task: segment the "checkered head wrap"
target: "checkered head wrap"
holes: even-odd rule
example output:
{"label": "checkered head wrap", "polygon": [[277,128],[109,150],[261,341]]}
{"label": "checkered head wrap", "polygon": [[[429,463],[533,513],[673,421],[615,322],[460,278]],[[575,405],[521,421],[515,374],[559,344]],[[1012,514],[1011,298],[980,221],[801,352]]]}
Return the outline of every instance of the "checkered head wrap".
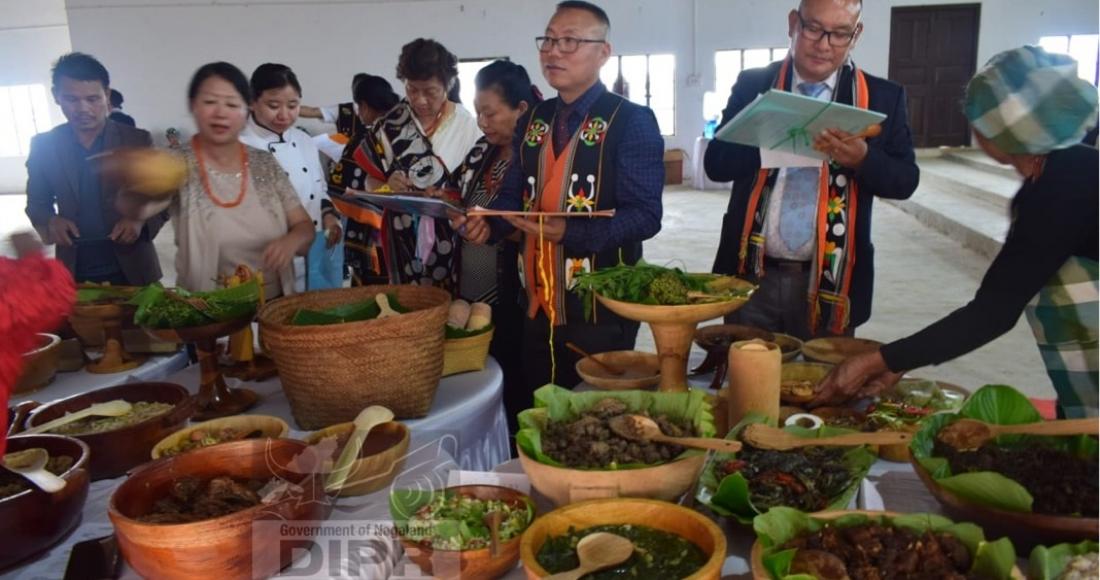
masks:
{"label": "checkered head wrap", "polygon": [[1036,46],[1026,46],[997,54],[974,77],[967,86],[964,107],[965,114],[975,130],[1007,154],[1041,154],[1078,144],[1087,131],[1097,123],[1098,101],[1097,87],[1077,76],[1078,64],[1067,55],[1049,53]]}

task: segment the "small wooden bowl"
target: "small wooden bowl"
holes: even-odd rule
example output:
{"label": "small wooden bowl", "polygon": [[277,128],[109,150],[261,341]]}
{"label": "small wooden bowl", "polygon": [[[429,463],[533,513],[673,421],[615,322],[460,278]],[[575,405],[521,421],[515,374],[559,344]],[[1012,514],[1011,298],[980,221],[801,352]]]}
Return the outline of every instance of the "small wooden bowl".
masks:
{"label": "small wooden bowl", "polygon": [[829,337],[810,340],[804,343],[802,347],[802,355],[807,361],[834,364],[838,364],[851,357],[876,350],[884,344],[880,342],[868,339],[849,337]]}
{"label": "small wooden bowl", "polygon": [[57,435],[42,434],[11,437],[7,442],[7,452],[13,452],[33,448],[44,448],[52,456],[71,456],[74,460],[73,466],[59,476],[68,482],[60,491],[50,494],[33,487],[27,490],[0,500],[0,534],[4,539],[3,548],[0,552],[0,571],[45,550],[63,538],[80,520],[89,489],[89,475],[87,468],[90,452],[86,444],[74,438]]}
{"label": "small wooden bowl", "polygon": [[39,343],[33,350],[23,354],[24,366],[12,392],[16,394],[26,393],[40,389],[48,385],[54,379],[60,360],[60,337],[54,334],[38,333]]}
{"label": "small wooden bowl", "polygon": [[[456,550],[438,550],[418,544],[401,536],[401,543],[410,559],[419,566],[423,573],[441,580],[453,580],[466,579],[491,580],[502,576],[514,568],[519,560],[520,544],[522,535],[520,535],[500,544],[498,554],[494,557],[490,555],[490,548],[460,551]],[[482,500],[501,500],[513,505],[523,502],[534,505],[530,497],[520,492],[505,487],[486,485],[467,485],[449,488],[445,490]]]}
{"label": "small wooden bowl", "polygon": [[772,342],[776,343],[781,349],[782,362],[784,363],[793,361],[802,353],[803,341],[791,335],[780,333],[774,333],[774,339]]}
{"label": "small wooden bowl", "polygon": [[759,339],[768,342],[774,342],[775,335],[771,332],[751,326],[734,324],[717,324],[697,328],[694,335],[694,342],[701,348],[705,350],[718,349],[728,351],[730,345],[734,342],[745,340]]}
{"label": "small wooden bowl", "polygon": [[[753,544],[750,555],[750,563],[753,580],[773,580],[772,576],[766,570],[762,562],[764,547],[757,539]],[[831,520],[854,514],[860,514],[875,517],[895,517],[901,514],[889,511],[845,510],[836,510],[838,511],[820,512],[812,514],[813,519],[824,520]],[[1013,567],[1012,577],[1023,580],[1024,576],[1018,568]],[[986,537],[987,540],[994,539]]]}
{"label": "small wooden bowl", "polygon": [[537,563],[537,555],[548,538],[568,533],[570,528],[581,530],[600,525],[641,525],[678,535],[696,544],[710,558],[701,568],[687,580],[718,580],[721,575],[721,569],[727,557],[727,547],[725,534],[714,522],[697,512],[668,502],[645,499],[603,499],[586,501],[559,508],[538,518],[523,535],[520,547],[520,555],[528,579],[535,580],[547,576],[548,572]]}
{"label": "small wooden bowl", "polygon": [[[810,381],[816,387],[829,373],[833,369],[833,365],[813,362],[790,362],[781,365],[781,384],[790,381]],[[813,395],[806,397],[796,397],[781,394],[781,402],[787,404],[800,405],[813,399]]]}
{"label": "small wooden bowl", "polygon": [[559,506],[587,499],[603,499],[623,497],[652,498],[667,501],[676,501],[693,486],[703,468],[706,456],[701,454],[646,468],[613,470],[586,470],[557,467],[541,463],[527,455],[521,448],[517,448],[520,462],[533,487],[554,505]]}
{"label": "small wooden bowl", "polygon": [[158,382],[137,382],[118,385],[76,395],[40,406],[27,419],[25,427],[29,428],[86,408],[94,404],[120,399],[132,402],[160,402],[174,405],[173,409],[162,415],[112,431],[74,436],[88,445],[92,451],[89,466],[92,480],[109,479],[125,474],[129,469],[149,461],[150,453],[156,443],[182,427],[195,410],[193,399],[185,388],[177,384]]}
{"label": "small wooden bowl", "polygon": [[[111,496],[108,514],[114,526],[122,554],[131,567],[143,577],[169,580],[199,578],[239,579],[264,578],[273,575],[290,563],[294,551],[309,547],[311,541],[283,536],[280,529],[287,521],[304,527],[315,525],[326,519],[331,507],[324,494],[322,473],[297,473],[293,468],[295,457],[309,450],[304,442],[285,439],[269,439],[232,442],[158,460],[132,474]],[[174,482],[188,476],[204,481],[220,476],[248,479],[265,479],[279,477],[301,488],[301,493],[292,491],[270,504],[256,506],[217,518],[182,524],[151,524],[134,519],[151,512],[155,502],[167,496]]]}
{"label": "small wooden bowl", "polygon": [[167,456],[166,452],[176,447],[197,430],[214,431],[230,428],[244,434],[258,430],[262,432],[260,439],[269,438],[285,438],[289,432],[289,427],[287,423],[278,417],[259,415],[238,415],[210,420],[192,425],[176,432],[163,439],[154,446],[151,453],[152,460]]}
{"label": "small wooden bowl", "polygon": [[[574,368],[584,381],[600,390],[637,390],[655,387],[660,381],[660,358],[656,354],[638,351],[611,351],[597,354],[578,360]],[[591,358],[626,371],[623,375],[612,375]]]}
{"label": "small wooden bowl", "polygon": [[1086,539],[1095,540],[1100,533],[1100,519],[1009,511],[974,503],[953,493],[939,485],[915,458],[910,457],[914,470],[931,493],[943,506],[949,514],[961,520],[970,521],[982,527],[995,539],[1005,536],[1010,538],[1019,553],[1025,554],[1038,545],[1052,545],[1065,542],[1078,542]]}
{"label": "small wooden bowl", "polygon": [[[409,429],[403,423],[392,421],[374,427],[368,435],[360,451],[358,459],[354,461],[345,484],[335,495],[342,497],[365,495],[379,490],[389,485],[403,468],[410,439]],[[333,425],[313,433],[305,439],[308,445],[317,445],[327,438],[347,436],[354,430],[354,422]],[[342,446],[337,448],[332,456],[333,463],[339,456]]]}

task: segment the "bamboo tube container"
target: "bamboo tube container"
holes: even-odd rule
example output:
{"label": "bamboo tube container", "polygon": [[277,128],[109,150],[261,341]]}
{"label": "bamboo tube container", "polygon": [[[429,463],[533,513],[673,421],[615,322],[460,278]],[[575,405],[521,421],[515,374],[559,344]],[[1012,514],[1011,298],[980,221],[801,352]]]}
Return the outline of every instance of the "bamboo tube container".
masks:
{"label": "bamboo tube container", "polygon": [[739,341],[732,344],[729,351],[727,404],[730,428],[738,424],[746,414],[754,411],[765,415],[777,422],[779,417],[781,368],[781,350],[775,343],[754,339],[747,341]]}

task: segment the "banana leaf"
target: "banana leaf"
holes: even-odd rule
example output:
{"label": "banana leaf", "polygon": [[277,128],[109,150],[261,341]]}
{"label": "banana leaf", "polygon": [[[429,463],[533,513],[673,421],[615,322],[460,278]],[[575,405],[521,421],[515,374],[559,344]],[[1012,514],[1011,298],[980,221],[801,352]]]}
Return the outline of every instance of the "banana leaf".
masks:
{"label": "banana leaf", "polygon": [[[373,297],[369,300],[340,305],[323,310],[298,309],[292,317],[290,324],[295,326],[326,325],[365,321],[377,318],[381,313],[381,308]],[[399,313],[405,313],[410,311],[398,303],[396,294],[386,294],[391,308]]]}
{"label": "banana leaf", "polygon": [[[844,528],[867,523],[877,523],[907,529],[916,533],[928,531],[952,534],[967,547],[973,559],[971,571],[973,576],[998,580],[1011,578],[1016,556],[1010,540],[1003,538],[994,542],[986,542],[982,528],[970,523],[956,523],[944,517],[931,514],[909,514],[892,517],[852,513],[830,521],[829,525]],[[791,508],[777,507],[753,519],[753,526],[758,539],[764,548],[762,559],[765,570],[771,578],[778,580],[813,580],[812,576],[799,574],[791,575],[788,571],[798,549],[779,549],[787,542],[803,535],[817,532],[825,526],[825,521]]]}
{"label": "banana leaf", "polygon": [[104,286],[87,285],[78,287],[77,292],[77,302],[82,303],[88,303],[106,300],[129,300],[136,292],[134,287]]}
{"label": "banana leaf", "polygon": [[449,325],[445,325],[445,338],[449,340],[467,338],[480,335],[489,332],[495,327],[491,324],[487,326],[476,330],[469,330],[462,328],[453,327]]}
{"label": "banana leaf", "polygon": [[1078,556],[1100,552],[1100,545],[1095,541],[1088,540],[1075,544],[1063,543],[1051,547],[1039,546],[1035,547],[1030,555],[1029,562],[1028,577],[1032,580],[1055,580],[1061,576],[1072,559]]}
{"label": "banana leaf", "polygon": [[[733,518],[741,524],[750,524],[757,515],[765,512],[752,503],[748,479],[741,473],[730,474],[719,480],[717,468],[722,462],[737,458],[737,453],[716,453],[707,461],[697,486],[696,499],[718,515]],[[828,503],[827,510],[845,510],[858,491],[861,483],[876,460],[876,456],[864,446],[850,448],[843,456],[844,464],[853,477],[851,483]],[[788,426],[783,429],[799,437],[810,438],[823,437],[851,433],[849,429],[826,426],[814,430],[796,426]],[[762,423],[774,426],[774,422],[762,414],[750,413],[730,431],[726,438],[736,440],[748,425]]]}
{"label": "banana leaf", "polygon": [[[521,412],[518,417],[520,429],[516,436],[517,446],[530,457],[542,463],[558,467],[567,467],[542,451],[541,435],[549,421],[572,421],[579,417],[581,413],[602,400],[610,398],[623,402],[631,413],[647,413],[651,416],[664,415],[674,419],[690,420],[700,437],[713,437],[716,431],[710,403],[706,400],[706,393],[696,389],[685,393],[672,393],[637,391],[606,392],[602,391],[574,392],[555,385],[545,385],[534,392],[534,408]],[[606,470],[637,469],[653,466],[648,464],[634,463],[630,464],[611,464]],[[704,454],[703,451],[687,449],[673,460]]]}
{"label": "banana leaf", "polygon": [[[1021,484],[996,472],[973,472],[954,475],[947,460],[933,455],[935,441],[939,431],[959,418],[977,419],[991,424],[1010,425],[1039,422],[1043,419],[1028,398],[1013,388],[1005,385],[987,385],[978,390],[957,413],[939,413],[925,419],[910,444],[912,455],[942,487],[971,502],[998,509],[1019,512],[1031,512],[1034,498]],[[1042,442],[1052,447],[1071,453],[1081,458],[1096,460],[1098,453],[1097,440],[1087,436],[1070,436],[1056,437],[1007,435],[996,438],[996,444],[1008,447],[1026,445]]]}

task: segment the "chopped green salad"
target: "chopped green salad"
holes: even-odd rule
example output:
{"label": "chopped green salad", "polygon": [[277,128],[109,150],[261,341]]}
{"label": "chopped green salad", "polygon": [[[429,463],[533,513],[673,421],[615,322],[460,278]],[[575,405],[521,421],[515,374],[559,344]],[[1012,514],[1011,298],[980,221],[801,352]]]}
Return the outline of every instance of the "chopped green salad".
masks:
{"label": "chopped green salad", "polygon": [[436,494],[407,519],[407,528],[403,534],[406,538],[437,550],[475,550],[488,547],[490,543],[490,532],[485,515],[497,510],[503,513],[498,531],[499,542],[504,542],[519,536],[529,525],[533,518],[533,508],[523,501],[509,503],[501,500],[483,500],[447,491]]}

